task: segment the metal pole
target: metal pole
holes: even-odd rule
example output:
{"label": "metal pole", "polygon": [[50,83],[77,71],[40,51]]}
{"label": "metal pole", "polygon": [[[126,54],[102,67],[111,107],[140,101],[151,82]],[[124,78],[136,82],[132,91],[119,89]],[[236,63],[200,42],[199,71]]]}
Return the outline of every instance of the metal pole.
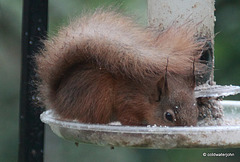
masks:
{"label": "metal pole", "polygon": [[20,103],[20,115],[19,119],[20,123],[19,146],[19,150],[18,161],[21,162],[33,162],[43,161],[44,132],[44,124],[41,122],[39,117],[43,110],[35,104],[36,98],[35,91],[36,93],[36,88],[34,84],[36,77],[34,70],[35,68],[35,64],[33,60],[34,53],[36,53],[42,45],[39,39],[45,39],[47,30],[48,4],[48,0],[24,0],[23,4],[22,39],[22,61],[21,80]]}

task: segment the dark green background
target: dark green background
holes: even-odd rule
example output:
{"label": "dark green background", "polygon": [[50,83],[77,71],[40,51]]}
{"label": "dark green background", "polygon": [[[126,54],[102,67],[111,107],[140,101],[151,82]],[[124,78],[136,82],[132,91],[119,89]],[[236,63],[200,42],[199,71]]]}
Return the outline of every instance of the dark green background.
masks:
{"label": "dark green background", "polygon": [[[18,120],[20,73],[20,45],[22,5],[22,1],[16,0],[0,0],[0,162],[9,162],[17,160],[18,146]],[[94,161],[113,162],[140,162],[151,161],[155,162],[164,161],[206,161],[240,161],[240,149],[185,149],[163,150],[150,150],[126,148],[116,148],[112,150],[108,147],[102,147],[91,145],[81,144],[77,147],[72,143],[61,139],[56,136],[50,131],[48,126],[46,126],[45,157],[45,161],[50,162],[63,162],[84,161],[89,162]],[[231,84],[236,85],[240,85],[240,10],[240,1],[236,0],[217,0],[216,5],[216,13],[217,19],[215,31],[218,34],[215,39],[215,80],[218,84],[227,85]],[[136,16],[139,23],[145,25],[147,21],[147,4],[146,0],[100,0],[49,0],[49,31],[50,35],[55,34],[59,27],[78,15],[84,10],[90,10],[97,7],[112,4],[120,4],[122,9],[128,13]],[[235,153],[235,157],[231,157],[227,158],[223,157],[216,158],[212,157],[202,157],[203,152],[221,152],[223,153],[228,152]],[[240,100],[239,95],[227,99]]]}

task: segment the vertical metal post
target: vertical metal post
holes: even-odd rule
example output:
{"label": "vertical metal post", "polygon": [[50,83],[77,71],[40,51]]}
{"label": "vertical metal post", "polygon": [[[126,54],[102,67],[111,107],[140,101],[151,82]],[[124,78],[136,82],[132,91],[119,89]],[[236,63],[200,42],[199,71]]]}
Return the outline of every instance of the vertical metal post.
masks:
{"label": "vertical metal post", "polygon": [[35,64],[33,60],[34,55],[42,45],[39,39],[45,39],[47,30],[48,4],[48,0],[23,0],[23,8],[22,31],[22,60],[21,81],[20,104],[20,123],[19,146],[19,152],[18,161],[21,162],[33,162],[43,161],[44,132],[44,124],[41,122],[39,117],[43,110],[35,104],[34,105],[34,100],[36,100],[36,88],[34,84],[36,77],[34,70],[35,68]]}
{"label": "vertical metal post", "polygon": [[213,80],[214,54],[214,24],[215,18],[214,14],[215,8],[215,0],[181,0],[183,1],[175,0],[148,0],[148,9],[149,25],[157,27],[161,29],[165,29],[169,27],[174,22],[177,24],[182,24],[186,23],[186,20],[192,20],[195,24],[199,24],[196,29],[196,33],[200,39],[202,37],[209,39],[210,41],[207,42],[206,47],[207,50],[203,51],[202,56],[200,59],[205,61],[209,69],[204,75],[198,76],[196,77],[197,85],[203,84],[207,82],[209,84],[213,84]]}

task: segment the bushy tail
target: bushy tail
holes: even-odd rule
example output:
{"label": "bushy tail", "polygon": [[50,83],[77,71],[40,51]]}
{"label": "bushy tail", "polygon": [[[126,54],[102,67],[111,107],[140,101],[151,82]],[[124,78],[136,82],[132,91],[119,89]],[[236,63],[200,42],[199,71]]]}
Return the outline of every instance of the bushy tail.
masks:
{"label": "bushy tail", "polygon": [[173,73],[183,75],[187,75],[187,73],[192,72],[192,63],[194,59],[197,60],[200,55],[203,42],[202,44],[195,41],[193,28],[179,27],[172,27],[161,33],[148,29],[142,28],[137,25],[129,18],[112,11],[105,12],[101,11],[98,11],[92,14],[86,15],[73,22],[68,26],[61,29],[56,36],[51,39],[44,41],[45,47],[36,57],[37,67],[37,72],[41,80],[41,87],[53,91],[57,89],[58,84],[63,76],[74,66],[87,63],[93,64],[105,69],[110,73],[114,75],[122,75],[131,79],[142,80],[153,77],[160,77],[165,73],[165,69],[168,59],[168,73]]}

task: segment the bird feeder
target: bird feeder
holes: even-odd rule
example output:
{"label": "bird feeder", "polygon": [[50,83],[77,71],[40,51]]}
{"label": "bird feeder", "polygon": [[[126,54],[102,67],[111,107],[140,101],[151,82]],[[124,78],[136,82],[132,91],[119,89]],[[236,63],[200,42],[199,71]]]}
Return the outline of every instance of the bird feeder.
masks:
{"label": "bird feeder", "polygon": [[224,117],[223,122],[221,125],[189,127],[161,127],[157,126],[137,127],[130,126],[110,125],[88,124],[84,124],[73,121],[64,121],[55,114],[50,110],[44,112],[41,116],[41,120],[45,123],[49,125],[54,133],[63,139],[72,141],[76,143],[87,143],[94,144],[102,146],[108,146],[135,147],[142,148],[161,149],[184,148],[227,148],[240,147],[240,141],[239,137],[240,131],[240,119],[239,115],[240,111],[240,101],[222,101],[221,103],[224,107]]}
{"label": "bird feeder", "polygon": [[[240,121],[239,117],[240,109],[240,101],[215,101],[222,107],[223,116],[219,120],[199,122],[199,125],[194,127],[170,127],[162,126],[162,127],[153,125],[144,127],[128,126],[123,126],[118,123],[110,123],[105,125],[97,124],[85,124],[74,121],[63,120],[56,114],[50,110],[43,112],[40,117],[41,121],[49,125],[54,133],[61,138],[77,143],[86,143],[107,146],[137,147],[142,148],[166,149],[177,148],[190,148],[203,147],[216,148],[223,147],[225,148],[240,147],[240,139],[238,136],[240,133]],[[197,86],[195,90],[195,95],[197,99],[206,99],[210,101],[210,97],[211,99],[240,93],[240,87],[236,86],[224,86],[216,85],[213,80],[213,70],[214,62],[213,47],[214,43],[213,39],[214,35],[214,23],[215,19],[214,14],[214,0],[167,0],[148,0],[148,5],[149,25],[165,29],[173,23],[173,22],[181,24],[187,20],[189,20],[199,24],[195,35],[210,39],[209,44],[207,44],[207,50],[203,52],[201,59],[206,61],[210,71],[204,75],[197,78]]]}

